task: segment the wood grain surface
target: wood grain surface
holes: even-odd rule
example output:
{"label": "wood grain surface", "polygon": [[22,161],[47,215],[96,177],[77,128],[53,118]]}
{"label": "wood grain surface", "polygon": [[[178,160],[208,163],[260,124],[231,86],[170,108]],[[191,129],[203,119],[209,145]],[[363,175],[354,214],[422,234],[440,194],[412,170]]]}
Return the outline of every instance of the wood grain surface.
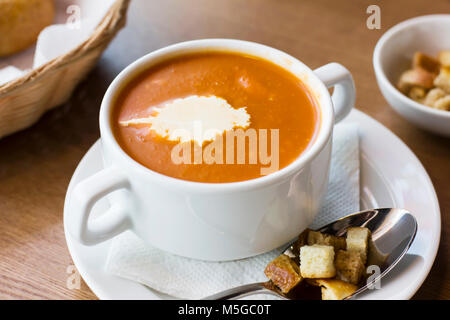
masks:
{"label": "wood grain surface", "polygon": [[[329,0],[133,0],[129,11],[127,27],[119,34],[90,75],[78,88],[69,102],[59,108],[47,113],[34,127],[0,140],[0,299],[97,299],[83,282],[78,290],[67,287],[68,269],[73,264],[64,239],[62,218],[65,193],[71,177],[77,165],[90,146],[99,138],[98,115],[101,99],[113,78],[132,61],[155,49],[184,40],[219,37],[256,41],[285,51],[300,59],[312,68],[334,61],[344,64],[354,75],[358,92],[357,107],[389,128],[407,144],[422,162],[432,179],[440,202],[442,218],[442,232],[441,243],[437,258],[429,276],[414,298],[421,299],[450,299],[449,247],[450,239],[450,139],[438,137],[418,129],[401,118],[390,108],[377,87],[372,66],[372,53],[377,40],[388,28],[401,21],[415,16],[437,13],[450,13],[450,0],[421,1],[417,0],[376,1],[354,0],[336,1]],[[366,8],[373,3],[381,7],[381,30],[369,30],[366,26]]]}

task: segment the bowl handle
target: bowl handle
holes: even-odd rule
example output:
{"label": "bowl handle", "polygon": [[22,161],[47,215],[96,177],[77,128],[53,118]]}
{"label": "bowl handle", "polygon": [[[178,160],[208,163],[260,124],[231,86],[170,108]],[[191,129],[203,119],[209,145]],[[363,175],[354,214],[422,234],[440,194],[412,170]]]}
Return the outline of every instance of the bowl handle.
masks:
{"label": "bowl handle", "polygon": [[97,218],[89,220],[92,209],[97,201],[111,193],[117,190],[130,190],[130,185],[127,178],[116,167],[109,167],[97,173],[76,185],[72,193],[72,210],[70,210],[69,220],[67,224],[70,234],[83,244],[88,245],[94,245],[107,240],[123,232],[131,227],[131,220],[124,205],[118,204],[113,204],[107,211]]}
{"label": "bowl handle", "polygon": [[338,123],[346,117],[354,107],[356,98],[356,90],[352,75],[345,67],[337,63],[331,63],[314,70],[314,72],[323,83],[329,88],[334,86],[334,91],[332,95],[332,99],[335,113],[335,123]]}

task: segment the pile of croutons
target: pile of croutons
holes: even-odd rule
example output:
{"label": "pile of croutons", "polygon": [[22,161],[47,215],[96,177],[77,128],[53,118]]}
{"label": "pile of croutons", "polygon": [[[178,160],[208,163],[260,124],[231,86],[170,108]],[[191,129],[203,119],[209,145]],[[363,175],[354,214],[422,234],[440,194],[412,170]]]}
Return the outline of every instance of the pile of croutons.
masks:
{"label": "pile of croutons", "polygon": [[281,255],[268,264],[265,270],[266,275],[283,293],[287,294],[304,280],[310,285],[321,287],[322,300],[342,300],[357,291],[364,277],[367,263],[371,233],[368,228],[354,227],[347,230],[346,238],[326,234],[311,230],[307,230],[300,235],[296,247],[299,252],[299,261],[284,254]]}
{"label": "pile of croutons", "polygon": [[440,51],[437,59],[420,52],[415,53],[412,64],[412,69],[405,71],[401,76],[397,85],[398,89],[403,93],[415,101],[430,107],[441,110],[450,111],[450,50]]}

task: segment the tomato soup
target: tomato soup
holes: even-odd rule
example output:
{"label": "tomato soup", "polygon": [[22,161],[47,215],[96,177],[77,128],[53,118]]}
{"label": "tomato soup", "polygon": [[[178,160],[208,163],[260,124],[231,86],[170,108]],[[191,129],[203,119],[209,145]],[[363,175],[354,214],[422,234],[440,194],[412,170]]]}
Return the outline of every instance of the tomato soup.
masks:
{"label": "tomato soup", "polygon": [[[258,178],[268,173],[262,170],[270,166],[267,156],[272,155],[271,161],[277,161],[275,171],[286,167],[302,154],[312,142],[320,122],[318,109],[315,100],[302,81],[286,70],[266,60],[237,53],[221,52],[212,51],[179,56],[165,61],[149,68],[129,82],[121,92],[116,100],[111,118],[114,135],[122,149],[131,157],[144,166],[154,171],[170,177],[191,181],[211,183],[223,183],[243,181]],[[200,141],[190,140],[176,141],[178,136],[170,134],[172,122],[179,126],[183,117],[196,120],[192,112],[209,114],[203,120],[203,127],[217,123],[221,126],[215,138],[210,137]],[[239,155],[238,137],[230,154],[231,143],[228,134],[238,130],[247,134],[243,137],[244,155]],[[212,143],[218,143],[221,139],[225,142],[217,144],[211,154],[217,161],[206,161],[206,157],[201,156],[202,148],[211,150]],[[174,161],[174,151],[183,141],[184,145],[180,154],[193,162]],[[192,147],[192,153],[187,156],[187,146]],[[264,137],[268,145],[262,147]],[[223,155],[223,161],[219,161],[219,156]],[[259,140],[252,145],[252,139]],[[138,118],[145,120],[139,120],[129,121]],[[167,121],[166,125],[160,121]]]}

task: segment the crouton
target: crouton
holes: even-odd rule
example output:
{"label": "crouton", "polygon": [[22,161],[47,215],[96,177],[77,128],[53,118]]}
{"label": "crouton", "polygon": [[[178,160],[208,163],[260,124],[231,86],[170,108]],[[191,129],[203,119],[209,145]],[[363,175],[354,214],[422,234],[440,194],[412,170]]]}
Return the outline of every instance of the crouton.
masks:
{"label": "crouton", "polygon": [[318,232],[314,231],[309,231],[307,239],[307,244],[311,246],[316,244],[318,245],[322,245],[333,246],[335,251],[342,249],[345,250],[346,248],[346,239],[343,237],[339,237]]}
{"label": "crouton", "polygon": [[439,88],[446,92],[448,94],[450,94],[450,67],[442,67],[438,76],[436,77],[434,81],[434,85]]}
{"label": "crouton", "polygon": [[436,75],[420,68],[415,69],[407,70],[401,76],[399,81],[397,85],[400,91],[407,95],[412,87],[420,87],[426,89],[430,89],[434,86],[434,82]]}
{"label": "crouton", "polygon": [[420,102],[424,99],[426,95],[426,91],[424,88],[418,87],[412,87],[409,91],[408,96],[412,99],[418,102]]}
{"label": "crouton", "polygon": [[351,283],[355,285],[358,285],[365,270],[365,266],[358,251],[349,251],[339,250],[336,254],[335,263],[336,271],[338,279]]}
{"label": "crouton", "polygon": [[310,246],[304,246],[300,248],[300,273],[303,278],[333,278],[336,274],[336,270],[334,264],[334,249],[332,246],[316,245]]}
{"label": "crouton", "polygon": [[321,286],[322,300],[342,300],[348,297],[357,291],[358,287],[352,284],[345,282],[341,280],[329,279],[320,279],[316,280],[317,284]]}
{"label": "crouton", "polygon": [[413,59],[413,68],[420,68],[427,71],[431,73],[438,74],[440,70],[441,65],[440,61],[432,57],[427,55],[420,52],[416,52]]}
{"label": "crouton", "polygon": [[438,59],[443,67],[444,66],[450,67],[450,50],[444,50],[440,52],[438,56]]}
{"label": "crouton", "polygon": [[302,280],[300,273],[299,267],[286,255],[283,254],[278,257],[268,264],[264,272],[267,277],[284,293],[288,293],[291,289],[298,285]]}
{"label": "crouton", "polygon": [[293,253],[298,257],[300,252],[300,248],[305,245],[307,244],[307,238],[310,231],[311,233],[311,230],[310,229],[306,229],[298,236],[298,240],[296,241],[292,247],[293,247]]}
{"label": "crouton", "polygon": [[365,264],[367,260],[368,250],[368,245],[369,241],[370,233],[369,229],[360,227],[348,228],[346,240],[347,244],[347,251],[355,251],[359,253],[361,257],[363,264]]}
{"label": "crouton", "polygon": [[307,244],[307,241],[309,233],[313,231],[309,229],[306,229],[299,235],[297,243],[299,247],[299,248]]}
{"label": "crouton", "polygon": [[434,88],[428,92],[423,103],[428,106],[431,107],[433,107],[436,101],[440,99],[441,98],[445,97],[446,94],[445,93],[442,89],[438,88]]}
{"label": "crouton", "polygon": [[433,104],[433,108],[446,111],[450,111],[450,95],[446,95],[446,96],[439,99]]}

